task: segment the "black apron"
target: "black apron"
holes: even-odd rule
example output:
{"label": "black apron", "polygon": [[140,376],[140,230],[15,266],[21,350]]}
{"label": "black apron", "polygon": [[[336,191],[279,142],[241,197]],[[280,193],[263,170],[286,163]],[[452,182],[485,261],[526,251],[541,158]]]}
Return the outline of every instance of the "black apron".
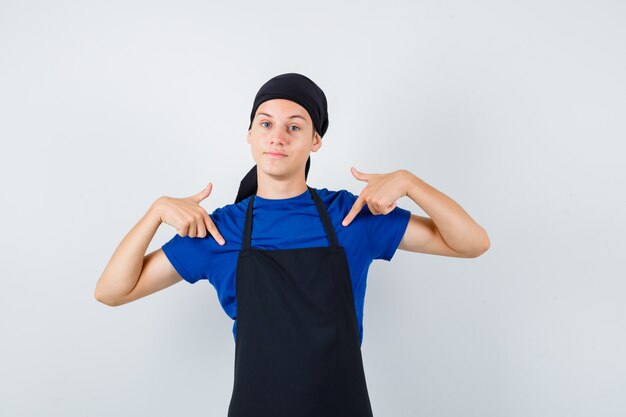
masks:
{"label": "black apron", "polygon": [[363,367],[354,299],[348,264],[343,247],[339,246],[332,224],[323,203],[315,191],[307,186],[314,200],[331,246],[270,250],[251,248],[252,212],[255,194],[250,197],[244,226],[242,248],[238,256],[236,275],[236,300],[237,304],[234,385],[227,417],[373,417]]}

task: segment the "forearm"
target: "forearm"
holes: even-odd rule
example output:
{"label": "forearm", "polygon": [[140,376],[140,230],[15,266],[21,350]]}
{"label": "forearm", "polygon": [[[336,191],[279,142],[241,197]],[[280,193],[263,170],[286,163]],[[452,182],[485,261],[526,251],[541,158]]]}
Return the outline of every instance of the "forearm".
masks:
{"label": "forearm", "polygon": [[156,201],[133,228],[127,233],[114,252],[97,283],[94,296],[98,300],[109,305],[115,305],[115,300],[130,293],[137,283],[142,271],[144,257],[149,245],[161,223],[156,207]]}
{"label": "forearm", "polygon": [[435,224],[446,244],[457,252],[471,254],[480,254],[488,249],[490,242],[486,231],[472,219],[464,209],[452,199],[406,170],[408,179],[407,196],[425,211]]}

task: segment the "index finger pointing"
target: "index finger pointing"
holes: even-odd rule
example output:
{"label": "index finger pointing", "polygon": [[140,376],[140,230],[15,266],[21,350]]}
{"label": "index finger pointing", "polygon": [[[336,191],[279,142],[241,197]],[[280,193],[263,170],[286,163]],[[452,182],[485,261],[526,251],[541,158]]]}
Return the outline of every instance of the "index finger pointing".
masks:
{"label": "index finger pointing", "polygon": [[225,243],[225,241],[215,224],[212,220],[208,214],[207,213],[204,217],[205,221],[205,225],[209,232],[218,243],[223,246]]}
{"label": "index finger pointing", "polygon": [[346,216],[342,222],[342,225],[345,226],[349,225],[351,222],[356,216],[360,211],[361,209],[365,204],[365,199],[363,195],[359,195],[359,196],[353,205],[350,211],[347,216]]}

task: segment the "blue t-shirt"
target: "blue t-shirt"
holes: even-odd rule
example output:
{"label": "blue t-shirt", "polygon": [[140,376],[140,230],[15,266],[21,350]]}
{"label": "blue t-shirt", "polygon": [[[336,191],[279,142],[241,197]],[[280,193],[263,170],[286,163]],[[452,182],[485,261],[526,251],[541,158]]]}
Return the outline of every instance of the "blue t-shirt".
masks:
{"label": "blue t-shirt", "polygon": [[[360,340],[362,345],[363,333],[362,320],[368,267],[374,259],[391,260],[405,232],[411,212],[397,206],[388,215],[372,215],[366,204],[347,227],[341,224],[358,197],[347,190],[333,191],[314,188],[325,206],[335,231],[339,245],[344,247],[350,271]],[[228,316],[233,320],[233,334],[236,341],[236,325],[237,311],[235,285],[236,265],[242,245],[242,236],[246,212],[250,196],[238,203],[215,209],[210,216],[226,243],[222,246],[209,234],[204,238],[181,237],[177,234],[162,246],[162,250],[181,277],[191,284],[206,278],[215,288],[220,304]],[[263,249],[285,249],[328,246],[329,242],[314,201],[308,190],[300,195],[284,199],[267,199],[257,196],[254,200],[251,247]]]}

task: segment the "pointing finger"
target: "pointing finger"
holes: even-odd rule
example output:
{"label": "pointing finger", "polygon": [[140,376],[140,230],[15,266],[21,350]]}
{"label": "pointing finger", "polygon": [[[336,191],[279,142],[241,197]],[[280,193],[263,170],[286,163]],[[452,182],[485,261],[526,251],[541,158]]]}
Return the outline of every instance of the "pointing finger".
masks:
{"label": "pointing finger", "polygon": [[356,200],[347,216],[346,216],[342,222],[343,227],[344,226],[348,226],[360,211],[361,209],[365,204],[365,198],[362,193]]}
{"label": "pointing finger", "polygon": [[209,232],[213,237],[220,245],[224,245],[225,241],[216,226],[208,214],[205,214],[204,218],[205,220],[205,224]]}

